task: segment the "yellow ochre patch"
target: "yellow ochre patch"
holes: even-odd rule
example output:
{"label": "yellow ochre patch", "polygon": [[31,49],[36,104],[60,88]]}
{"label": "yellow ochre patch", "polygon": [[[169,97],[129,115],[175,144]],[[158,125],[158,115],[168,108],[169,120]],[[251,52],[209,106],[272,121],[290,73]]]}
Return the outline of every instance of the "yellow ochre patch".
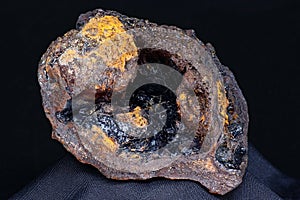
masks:
{"label": "yellow ochre patch", "polygon": [[225,90],[224,92],[223,86],[221,82],[222,81],[217,81],[218,100],[220,107],[220,113],[224,118],[224,124],[227,125],[230,123],[228,121],[227,108],[229,104],[228,99],[226,97]]}
{"label": "yellow ochre patch", "polygon": [[128,123],[135,126],[135,127],[139,128],[143,128],[147,126],[148,124],[148,120],[142,116],[141,111],[142,113],[142,111],[141,107],[137,106],[137,108],[136,106],[132,112],[120,113],[116,116],[118,120],[123,122],[124,123]]}
{"label": "yellow ochre patch", "polygon": [[115,35],[125,31],[123,28],[123,24],[119,21],[117,17],[111,16],[102,16],[104,17],[99,17],[91,18],[87,24],[83,27],[81,31],[83,36],[91,38],[91,39],[102,40],[113,37]]}
{"label": "yellow ochre patch", "polygon": [[132,118],[134,123],[139,127],[141,128],[146,126],[148,124],[147,119],[144,118],[141,114],[141,109],[138,105],[136,108],[134,108],[133,112],[128,113],[130,114]]}
{"label": "yellow ochre patch", "polygon": [[201,159],[194,161],[193,160],[193,164],[195,164],[197,166],[202,166],[207,170],[211,172],[216,172],[217,170],[211,159],[212,158],[206,158],[205,160],[201,160]]}
{"label": "yellow ochre patch", "polygon": [[125,69],[126,60],[127,61],[134,57],[138,55],[137,51],[137,47],[136,47],[132,36],[127,33],[122,24],[117,17],[111,16],[104,16],[102,17],[97,17],[93,18],[82,28],[81,33],[84,37],[88,38],[98,43],[99,43],[99,48],[95,51],[90,52],[90,54],[95,54],[102,58],[106,65],[110,67],[115,67],[119,69],[123,72]]}
{"label": "yellow ochre patch", "polygon": [[79,56],[76,50],[72,49],[67,49],[60,57],[60,64],[63,65],[67,65],[71,62],[73,62],[74,58],[78,57]]}
{"label": "yellow ochre patch", "polygon": [[93,125],[91,130],[95,133],[94,137],[95,138],[91,140],[95,140],[97,139],[102,143],[111,151],[115,151],[117,149],[117,145],[116,144],[113,140],[113,139],[107,136],[102,130],[102,129],[95,125]]}
{"label": "yellow ochre patch", "polygon": [[184,99],[185,101],[187,97],[185,93],[181,93],[179,96],[179,99],[183,101]]}

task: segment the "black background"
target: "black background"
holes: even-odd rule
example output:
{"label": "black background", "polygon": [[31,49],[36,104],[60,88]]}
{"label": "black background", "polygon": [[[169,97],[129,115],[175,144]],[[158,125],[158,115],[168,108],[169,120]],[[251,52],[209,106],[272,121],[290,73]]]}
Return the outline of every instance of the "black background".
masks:
{"label": "black background", "polygon": [[230,67],[234,74],[248,102],[250,117],[249,139],[270,162],[286,174],[300,179],[300,133],[299,129],[300,119],[300,82],[299,49],[299,5],[296,1],[240,0],[169,1],[165,0],[140,1],[126,0],[97,0],[67,1],[63,0],[39,1],[28,0],[4,2],[1,7],[1,95],[1,136],[0,179],[0,199],[4,199],[17,191],[66,153],[62,145],[51,139],[51,127],[43,112],[36,73],[39,59],[51,42],[69,30],[75,27],[75,23],[79,14],[98,8],[115,10],[127,15],[146,19],[161,24],[175,25],[184,29],[194,29],[200,39],[204,42],[211,42],[217,50],[217,54],[222,63]]}

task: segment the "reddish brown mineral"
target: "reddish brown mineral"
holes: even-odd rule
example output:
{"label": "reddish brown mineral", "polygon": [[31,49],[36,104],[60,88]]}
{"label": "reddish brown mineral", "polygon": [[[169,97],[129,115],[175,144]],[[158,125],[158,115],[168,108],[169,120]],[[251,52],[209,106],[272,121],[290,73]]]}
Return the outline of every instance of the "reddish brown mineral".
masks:
{"label": "reddish brown mineral", "polygon": [[211,45],[206,45],[196,38],[192,30],[185,31],[173,26],[162,26],[143,20],[128,17],[113,11],[104,11],[99,9],[80,16],[76,29],[70,31],[52,43],[42,58],[39,67],[38,75],[45,112],[53,127],[52,137],[57,140],[81,162],[91,164],[107,177],[120,180],[135,179],[148,179],[154,177],[163,177],[171,179],[189,179],[199,182],[212,193],[225,194],[241,184],[247,163],[247,138],[248,118],[246,102],[230,70],[219,62]]}

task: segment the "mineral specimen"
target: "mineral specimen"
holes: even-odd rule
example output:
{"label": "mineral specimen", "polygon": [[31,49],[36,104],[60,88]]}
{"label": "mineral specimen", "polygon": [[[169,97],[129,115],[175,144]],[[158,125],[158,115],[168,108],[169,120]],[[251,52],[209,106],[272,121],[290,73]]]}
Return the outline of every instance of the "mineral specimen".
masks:
{"label": "mineral specimen", "polygon": [[52,43],[40,61],[38,75],[45,112],[53,127],[52,137],[57,140],[81,162],[91,164],[107,177],[120,180],[135,179],[148,179],[154,177],[163,177],[171,179],[189,179],[199,182],[212,193],[225,194],[241,184],[247,163],[247,138],[248,118],[246,102],[230,70],[221,64],[215,54],[213,47],[198,40],[192,30],[183,30],[173,26],[158,25],[147,21],[128,17],[113,11],[104,11],[99,9],[80,16],[75,30],[70,31]]}

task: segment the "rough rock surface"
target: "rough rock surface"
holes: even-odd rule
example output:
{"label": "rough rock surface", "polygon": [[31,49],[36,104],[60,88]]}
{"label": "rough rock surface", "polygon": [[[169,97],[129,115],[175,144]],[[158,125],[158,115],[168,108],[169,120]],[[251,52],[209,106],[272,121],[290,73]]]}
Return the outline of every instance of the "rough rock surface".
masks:
{"label": "rough rock surface", "polygon": [[70,31],[52,43],[40,61],[38,75],[45,112],[53,127],[52,137],[57,140],[81,162],[91,164],[107,177],[120,180],[135,179],[148,179],[154,177],[163,177],[171,179],[187,179],[199,182],[212,193],[225,194],[240,185],[247,165],[247,142],[248,114],[246,102],[230,70],[221,64],[215,54],[213,47],[198,40],[192,30],[184,30],[171,26],[162,26],[143,20],[128,17],[113,11],[104,11],[99,9],[80,16],[75,30]]}

